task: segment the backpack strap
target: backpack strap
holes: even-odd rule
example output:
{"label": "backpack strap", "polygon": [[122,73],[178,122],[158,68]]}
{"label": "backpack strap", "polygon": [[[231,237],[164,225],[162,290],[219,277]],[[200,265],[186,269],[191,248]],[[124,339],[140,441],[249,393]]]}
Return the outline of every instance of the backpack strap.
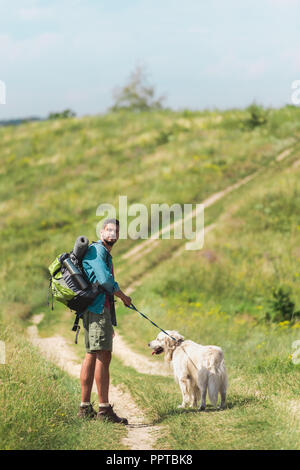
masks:
{"label": "backpack strap", "polygon": [[[77,344],[78,340],[78,336],[80,331],[80,327],[79,322],[82,317],[84,313],[85,312],[76,312],[76,315],[72,329],[72,331],[76,332],[75,339],[75,344]],[[106,264],[109,269],[109,253],[107,252],[106,260]],[[94,244],[99,243],[93,241],[90,245],[89,243],[89,247]],[[82,270],[84,274],[84,269],[82,269]]]}
{"label": "backpack strap", "polygon": [[[115,309],[115,304],[114,295],[112,294],[107,293],[109,300],[110,305],[110,309],[112,324],[113,326],[117,326],[116,314]],[[107,250],[106,261],[107,268],[110,269],[109,262],[109,253]],[[100,243],[98,242],[91,242],[94,243]]]}
{"label": "backpack strap", "polygon": [[[109,264],[109,253],[107,250],[106,257],[106,264],[108,268],[110,267]],[[92,241],[92,243],[88,246],[91,246],[93,244],[99,244],[99,242],[97,241]]]}
{"label": "backpack strap", "polygon": [[47,295],[47,303],[49,308],[49,297],[51,294],[51,310],[53,310],[53,299],[52,282],[52,276],[50,275],[49,279],[49,283]]}
{"label": "backpack strap", "polygon": [[75,339],[75,344],[77,344],[78,340],[78,336],[80,331],[80,327],[79,322],[81,317],[82,318],[84,312],[76,312],[76,317],[74,321],[73,328],[72,326],[72,331],[76,332]]}

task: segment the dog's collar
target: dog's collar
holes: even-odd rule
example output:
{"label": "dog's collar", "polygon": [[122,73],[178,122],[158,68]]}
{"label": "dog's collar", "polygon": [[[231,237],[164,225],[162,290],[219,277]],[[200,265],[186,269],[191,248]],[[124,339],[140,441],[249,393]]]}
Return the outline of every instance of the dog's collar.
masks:
{"label": "dog's collar", "polygon": [[184,339],[180,339],[176,341],[176,345],[178,346],[182,344],[184,341]]}

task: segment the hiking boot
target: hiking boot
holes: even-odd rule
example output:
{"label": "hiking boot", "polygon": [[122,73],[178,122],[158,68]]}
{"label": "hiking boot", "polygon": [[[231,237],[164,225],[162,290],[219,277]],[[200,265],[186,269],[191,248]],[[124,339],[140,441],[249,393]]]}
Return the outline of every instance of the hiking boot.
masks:
{"label": "hiking boot", "polygon": [[77,415],[80,418],[96,419],[97,413],[93,408],[92,404],[88,404],[90,405],[85,405],[81,406]]}
{"label": "hiking boot", "polygon": [[108,407],[100,407],[99,405],[99,411],[97,414],[97,419],[102,420],[100,421],[105,421],[105,420],[126,425],[128,424],[128,420],[126,418],[122,418],[118,416],[117,415],[113,410],[113,408],[110,404]]}

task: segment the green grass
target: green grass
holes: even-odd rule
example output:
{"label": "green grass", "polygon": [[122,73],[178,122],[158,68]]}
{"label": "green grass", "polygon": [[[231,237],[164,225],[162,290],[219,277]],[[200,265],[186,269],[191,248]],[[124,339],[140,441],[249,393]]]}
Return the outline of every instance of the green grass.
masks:
{"label": "green grass", "polygon": [[1,404],[0,413],[1,426],[0,437],[0,449],[5,450],[26,450],[30,449],[45,450],[92,449],[96,450],[107,449],[126,449],[120,442],[126,431],[110,423],[90,422],[76,417],[79,407],[78,395],[79,389],[79,381],[73,378],[51,363],[46,361],[36,349],[23,338],[20,329],[9,327],[1,334],[1,340],[5,340],[7,351],[6,365],[0,365],[0,400]]}
{"label": "green grass", "polygon": [[[157,448],[172,449],[298,449],[300,444],[299,431],[299,387],[300,367],[291,362],[291,343],[300,336],[295,329],[284,330],[275,327],[269,329],[260,325],[252,325],[238,317],[234,320],[224,319],[222,315],[212,312],[187,321],[182,317],[160,315],[160,323],[164,328],[171,326],[184,333],[186,337],[202,344],[214,344],[221,345],[224,351],[229,378],[229,386],[227,400],[227,409],[223,411],[215,411],[208,405],[207,412],[201,413],[194,409],[181,410],[176,407],[182,402],[179,387],[172,378],[145,376],[121,367],[112,372],[114,380],[125,384],[141,407],[145,409],[149,418],[155,424],[160,424],[164,426],[163,438],[157,442]],[[157,330],[143,319],[139,320],[131,315],[120,320],[124,339],[134,341],[130,332],[131,321],[135,324],[135,329],[139,338],[140,350],[151,357],[146,343],[157,335]],[[162,357],[156,358],[152,361],[162,362]],[[185,317],[190,317],[187,310]]]}
{"label": "green grass", "polygon": [[[147,422],[157,425],[162,425],[161,437],[156,444],[157,449],[270,449],[297,449],[299,445],[299,419],[296,415],[293,407],[299,396],[299,370],[286,358],[280,361],[264,360],[253,352],[251,361],[243,361],[237,348],[230,354],[225,350],[227,361],[230,385],[227,399],[227,409],[223,411],[215,411],[209,403],[205,412],[199,412],[195,409],[178,410],[178,406],[181,402],[181,395],[178,385],[174,384],[173,378],[151,376],[139,374],[131,368],[126,367],[114,358],[112,365],[112,375],[114,383],[121,383],[130,390],[133,397],[145,411],[147,416]],[[252,341],[256,336],[253,331],[251,337]]]}
{"label": "green grass", "polygon": [[[8,349],[7,366],[0,366],[1,382],[0,400],[1,418],[1,448],[38,449],[119,448],[123,431],[96,423],[81,423],[76,418],[80,384],[42,358],[24,339],[23,334],[33,314],[46,313],[38,331],[42,337],[60,333],[73,343],[74,335],[70,330],[75,316],[57,304],[53,312],[46,307],[47,267],[59,253],[70,250],[78,235],[85,234],[93,241],[97,222],[96,209],[100,203],[109,202],[118,207],[118,195],[128,195],[128,205],[138,202],[150,207],[150,203],[199,203],[212,194],[259,170],[257,177],[205,210],[205,225],[217,221],[217,227],[206,236],[203,250],[173,256],[185,243],[179,240],[161,240],[154,251],[134,262],[122,258],[123,254],[143,240],[120,240],[113,252],[117,279],[123,288],[146,274],[141,286],[134,292],[133,301],[138,308],[165,329],[177,329],[187,337],[203,344],[218,344],[224,349],[229,376],[228,408],[221,413],[210,410],[206,413],[179,410],[180,393],[172,378],[141,375],[114,359],[112,365],[112,381],[128,388],[151,422],[164,426],[158,449],[299,449],[299,367],[291,362],[292,342],[300,337],[298,325],[265,323],[263,319],[267,311],[272,290],[281,286],[289,288],[293,300],[299,310],[300,208],[299,164],[300,108],[287,106],[278,110],[269,110],[266,124],[249,129],[250,110],[188,112],[120,113],[102,116],[24,124],[18,127],[0,128],[0,180],[1,248],[0,299],[1,339],[6,341]],[[132,348],[151,357],[146,345],[158,332],[150,323],[118,304],[119,329]],[[82,334],[76,349],[79,361],[84,352]],[[291,150],[284,160],[277,162],[276,157],[287,149]],[[18,337],[13,333],[17,325]]]}

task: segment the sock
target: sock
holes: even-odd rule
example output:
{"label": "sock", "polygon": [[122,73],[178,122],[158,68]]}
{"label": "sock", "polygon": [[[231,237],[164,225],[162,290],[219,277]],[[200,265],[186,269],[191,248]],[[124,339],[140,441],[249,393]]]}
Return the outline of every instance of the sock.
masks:
{"label": "sock", "polygon": [[108,407],[111,405],[108,403],[99,403],[99,407]]}
{"label": "sock", "polygon": [[83,406],[89,406],[90,404],[90,402],[81,402],[80,406],[82,407]]}

